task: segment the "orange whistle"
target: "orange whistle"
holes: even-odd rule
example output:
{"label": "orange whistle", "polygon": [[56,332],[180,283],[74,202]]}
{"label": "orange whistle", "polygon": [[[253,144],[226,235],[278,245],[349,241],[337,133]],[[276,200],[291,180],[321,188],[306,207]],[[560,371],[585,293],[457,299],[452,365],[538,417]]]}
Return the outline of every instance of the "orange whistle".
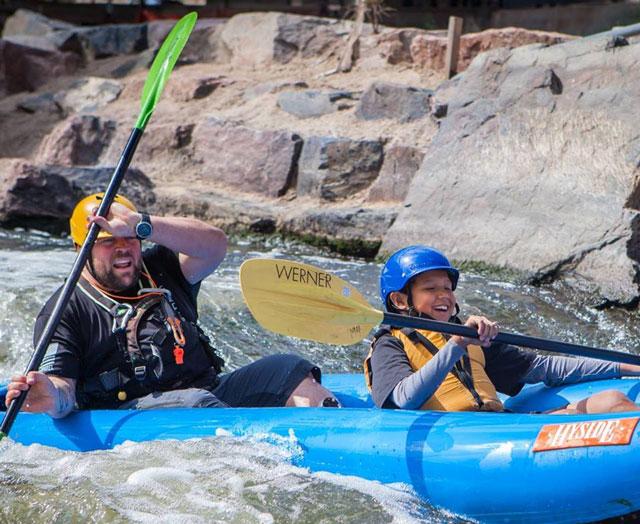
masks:
{"label": "orange whistle", "polygon": [[179,346],[175,346],[173,352],[174,357],[176,365],[182,365],[184,362],[184,350],[183,348]]}

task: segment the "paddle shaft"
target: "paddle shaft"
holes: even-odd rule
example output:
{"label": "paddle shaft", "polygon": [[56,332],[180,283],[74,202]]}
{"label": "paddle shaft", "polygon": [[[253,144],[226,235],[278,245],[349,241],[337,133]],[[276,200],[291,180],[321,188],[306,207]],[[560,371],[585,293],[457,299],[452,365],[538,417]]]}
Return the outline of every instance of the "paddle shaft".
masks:
{"label": "paddle shaft", "polygon": [[[77,255],[70,273],[57,298],[51,314],[37,343],[33,354],[24,374],[38,369],[44,357],[62,316],[89,256],[100,229],[98,225],[93,223],[83,244]],[[115,169],[97,212],[97,216],[106,217],[110,207],[114,200],[143,132],[142,128],[134,128],[131,133],[120,159]],[[0,438],[7,436],[26,398],[28,392],[24,391],[13,400],[9,406],[0,426]]]}
{"label": "paddle shaft", "polygon": [[[566,343],[547,339],[515,334],[500,332],[493,341],[495,342],[571,355],[630,364],[640,365],[640,355],[636,355],[612,350],[608,350],[577,344]],[[426,318],[414,317],[393,313],[384,313],[383,323],[394,326],[429,330],[447,334],[473,338],[477,338],[477,331],[470,327],[453,323],[432,320]]]}

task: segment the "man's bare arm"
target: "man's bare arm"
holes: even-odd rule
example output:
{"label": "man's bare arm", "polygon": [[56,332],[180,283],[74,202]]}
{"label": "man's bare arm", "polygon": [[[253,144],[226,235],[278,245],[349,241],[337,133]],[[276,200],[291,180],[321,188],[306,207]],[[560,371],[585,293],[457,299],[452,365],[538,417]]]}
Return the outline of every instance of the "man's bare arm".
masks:
{"label": "man's bare arm", "polygon": [[[186,279],[193,284],[197,283],[213,272],[224,258],[227,248],[227,237],[222,230],[197,219],[182,217],[172,217],[150,216],[153,227],[153,233],[147,240],[166,247],[179,254],[179,259],[182,272]],[[118,203],[113,203],[108,218],[94,216],[89,219],[116,237],[135,237],[135,228],[142,215]]]}
{"label": "man's bare arm", "polygon": [[76,401],[76,380],[68,378],[45,374],[41,372],[31,372],[27,375],[17,375],[11,378],[5,400],[7,408],[13,399],[18,397],[22,391],[29,391],[23,407],[24,411],[36,413],[46,413],[55,418],[63,418],[74,409]]}

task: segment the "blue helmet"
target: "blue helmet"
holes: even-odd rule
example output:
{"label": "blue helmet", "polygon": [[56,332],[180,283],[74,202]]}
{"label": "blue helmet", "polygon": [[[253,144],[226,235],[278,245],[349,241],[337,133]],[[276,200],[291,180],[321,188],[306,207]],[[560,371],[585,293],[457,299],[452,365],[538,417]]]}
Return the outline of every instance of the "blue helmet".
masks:
{"label": "blue helmet", "polygon": [[380,295],[385,308],[387,304],[387,298],[391,292],[402,290],[410,279],[423,272],[433,270],[446,270],[452,282],[452,287],[455,291],[459,277],[459,271],[451,265],[448,259],[439,250],[421,245],[416,245],[401,249],[393,254],[386,262],[381,272],[380,279]]}

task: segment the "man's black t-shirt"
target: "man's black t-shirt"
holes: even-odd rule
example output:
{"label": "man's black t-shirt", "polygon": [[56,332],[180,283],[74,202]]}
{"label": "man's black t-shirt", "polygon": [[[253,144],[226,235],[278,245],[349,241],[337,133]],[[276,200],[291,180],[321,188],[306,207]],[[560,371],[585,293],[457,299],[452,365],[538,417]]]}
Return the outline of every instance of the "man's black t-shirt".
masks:
{"label": "man's black t-shirt", "polygon": [[[86,386],[102,373],[119,368],[132,377],[131,365],[124,366],[123,355],[113,332],[114,317],[82,290],[76,287],[48,348],[40,368],[45,373],[78,380],[78,400],[82,407],[116,407],[122,399],[118,400],[117,391],[102,398],[83,395]],[[215,373],[206,349],[197,335],[195,324],[197,320],[197,296],[200,284],[191,285],[183,276],[177,255],[169,249],[156,245],[142,253],[144,263],[158,286],[170,290],[179,312],[189,326],[185,326],[185,333],[192,333],[187,338],[183,365],[178,366],[171,362],[172,356],[163,354],[164,371],[158,380],[151,376],[143,383],[133,379],[125,389],[129,400],[152,392],[189,387],[213,387],[215,383]],[[44,306],[37,319],[34,330],[34,341],[38,340],[50,315],[60,290],[57,290]]]}

